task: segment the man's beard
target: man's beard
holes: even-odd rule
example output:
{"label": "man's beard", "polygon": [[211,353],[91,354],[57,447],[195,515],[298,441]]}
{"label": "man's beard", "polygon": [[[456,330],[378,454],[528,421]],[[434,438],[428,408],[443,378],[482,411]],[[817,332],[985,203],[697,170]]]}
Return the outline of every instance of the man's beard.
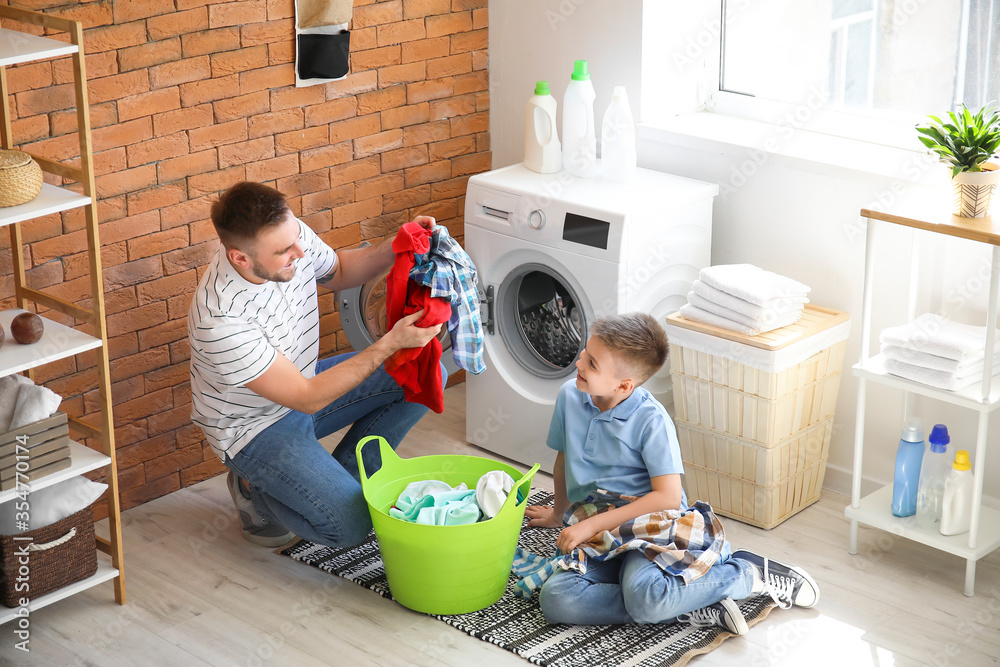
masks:
{"label": "man's beard", "polygon": [[296,268],[294,262],[287,276],[282,275],[280,271],[275,273],[270,273],[265,270],[263,266],[259,264],[255,258],[252,258],[252,265],[251,269],[253,274],[258,278],[266,281],[281,282],[288,282],[294,277]]}

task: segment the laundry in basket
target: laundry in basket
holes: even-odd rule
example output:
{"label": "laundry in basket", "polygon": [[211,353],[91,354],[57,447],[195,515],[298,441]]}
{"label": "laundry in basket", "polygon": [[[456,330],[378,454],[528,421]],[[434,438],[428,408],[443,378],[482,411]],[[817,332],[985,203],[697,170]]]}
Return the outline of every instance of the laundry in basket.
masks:
{"label": "laundry in basket", "polygon": [[[356,450],[362,488],[378,541],[389,587],[394,599],[405,607],[425,613],[446,615],[468,613],[490,606],[504,594],[533,478],[539,467],[536,463],[526,474],[502,462],[480,457],[457,455],[438,455],[402,459],[392,449],[383,437],[369,436],[358,443]],[[491,519],[468,525],[442,526],[410,523],[390,516],[389,509],[409,483],[426,480],[440,480],[453,487],[463,482],[473,488],[483,474],[502,469],[518,481],[497,515]],[[369,477],[366,471],[362,451],[371,441],[377,441],[382,466]]]}

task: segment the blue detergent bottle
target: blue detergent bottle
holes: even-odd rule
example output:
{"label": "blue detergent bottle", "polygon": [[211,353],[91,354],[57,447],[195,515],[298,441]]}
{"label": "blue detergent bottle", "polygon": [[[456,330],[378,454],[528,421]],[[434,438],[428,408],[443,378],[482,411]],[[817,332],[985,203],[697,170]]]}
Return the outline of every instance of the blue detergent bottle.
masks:
{"label": "blue detergent bottle", "polygon": [[921,421],[917,418],[911,418],[905,423],[901,439],[897,451],[891,508],[894,516],[901,517],[907,517],[915,514],[917,501],[920,470],[925,448]]}

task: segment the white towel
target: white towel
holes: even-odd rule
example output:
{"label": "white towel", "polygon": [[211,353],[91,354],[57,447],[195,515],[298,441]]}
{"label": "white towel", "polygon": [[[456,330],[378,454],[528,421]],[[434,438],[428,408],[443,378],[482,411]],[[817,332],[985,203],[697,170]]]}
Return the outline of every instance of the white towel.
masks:
{"label": "white towel", "polygon": [[680,307],[680,314],[690,320],[751,336],[756,335],[795,323],[801,316],[800,312],[792,313],[769,324],[760,323],[756,326],[749,326],[704,310],[691,304],[686,304]]}
{"label": "white towel", "polygon": [[509,494],[514,487],[515,483],[512,477],[504,471],[496,470],[484,474],[478,481],[476,487],[476,499],[480,509],[487,518],[494,518],[502,508]]}
{"label": "white towel", "polygon": [[[883,345],[879,352],[886,358],[934,370],[962,375],[971,368],[978,365],[981,373],[984,357],[982,349],[978,354],[969,354],[960,361],[916,350],[890,345]],[[1000,351],[994,357],[994,368],[1000,367]]]}
{"label": "white towel", "polygon": [[696,280],[692,285],[692,291],[705,299],[729,310],[737,312],[754,319],[760,319],[765,313],[774,312],[781,314],[797,309],[801,310],[810,300],[806,297],[781,297],[770,300],[762,305],[757,305],[717,289],[708,285],[700,280]]}
{"label": "white towel", "polygon": [[753,328],[762,325],[768,325],[780,319],[782,320],[792,313],[802,313],[803,305],[790,309],[785,309],[781,311],[763,309],[760,317],[754,318],[732,310],[707,299],[692,291],[687,294],[688,302],[692,305],[707,311]]}
{"label": "white towel", "polygon": [[27,377],[19,374],[15,374],[2,377],[0,377],[0,433],[5,433],[11,430],[11,425],[16,405],[17,397],[22,385],[31,385],[34,383]]}
{"label": "white towel", "polygon": [[[962,375],[940,371],[905,363],[892,359],[885,359],[885,368],[889,373],[924,384],[949,391],[955,391],[973,384],[982,379],[983,369],[982,364]],[[1000,367],[994,366],[993,376],[1000,374]]]}
{"label": "white towel", "polygon": [[[919,351],[962,362],[977,355],[982,358],[985,352],[986,328],[958,323],[936,314],[926,313],[909,323],[901,326],[888,328],[882,331],[879,338],[881,345],[900,347]],[[994,353],[1000,352],[1000,331],[995,333],[994,346]]]}
{"label": "white towel", "polygon": [[699,276],[700,280],[710,286],[756,305],[762,306],[775,298],[804,297],[810,291],[810,287],[792,279],[763,269],[750,264],[733,264],[731,265],[719,265],[701,269]]}
{"label": "white towel", "polygon": [[48,417],[57,411],[59,406],[62,401],[62,397],[46,387],[32,384],[20,386],[9,430],[13,430]]}

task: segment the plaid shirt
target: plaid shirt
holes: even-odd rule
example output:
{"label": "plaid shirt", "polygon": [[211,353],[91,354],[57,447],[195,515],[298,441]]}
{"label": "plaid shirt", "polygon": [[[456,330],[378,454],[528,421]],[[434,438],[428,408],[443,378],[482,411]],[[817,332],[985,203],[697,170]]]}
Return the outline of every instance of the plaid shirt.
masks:
{"label": "plaid shirt", "polygon": [[[518,549],[512,567],[513,574],[523,579],[515,584],[514,591],[519,597],[528,598],[558,569],[573,570],[585,575],[589,560],[601,562],[627,551],[639,550],[668,574],[681,577],[686,584],[705,574],[718,559],[725,544],[725,531],[710,505],[699,501],[686,510],[666,510],[639,516],[610,531],[600,533],[567,554],[546,558]],[[635,501],[636,497],[598,490],[581,502],[573,504],[567,511],[564,520],[567,525],[572,525],[588,518]]]}
{"label": "plaid shirt", "polygon": [[410,278],[419,284],[430,287],[432,297],[443,297],[449,299],[452,305],[452,314],[448,324],[452,351],[458,366],[474,374],[482,373],[486,368],[483,358],[483,335],[481,326],[477,285],[477,270],[470,257],[450,235],[445,227],[439,225],[434,227],[428,253],[414,255],[414,265],[410,272]]}

